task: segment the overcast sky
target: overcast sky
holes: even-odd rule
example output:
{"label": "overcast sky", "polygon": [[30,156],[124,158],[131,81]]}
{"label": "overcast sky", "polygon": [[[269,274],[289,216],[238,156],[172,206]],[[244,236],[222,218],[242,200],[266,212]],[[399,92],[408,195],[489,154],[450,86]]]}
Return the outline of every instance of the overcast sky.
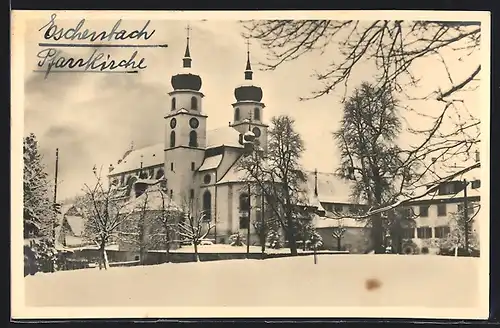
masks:
{"label": "overcast sky", "polygon": [[[157,30],[148,43],[167,43],[169,48],[139,49],[138,57],[144,57],[147,68],[138,74],[51,74],[44,81],[43,74],[31,72],[37,65],[38,42],[42,41],[42,34],[36,31],[48,21],[31,21],[27,28],[31,33],[26,34],[25,107],[25,135],[31,132],[36,133],[49,173],[53,173],[55,148],[60,149],[60,176],[59,197],[64,198],[79,192],[83,183],[92,179],[92,167],[103,165],[105,172],[110,163],[116,163],[133,140],[135,148],[163,142],[164,125],[163,116],[170,104],[168,93],[171,89],[170,77],[182,71],[182,59],[186,42],[186,21],[152,21],[148,30]],[[342,115],[341,90],[317,100],[301,102],[297,99],[322,86],[311,75],[315,69],[321,70],[336,56],[335,51],[324,55],[312,53],[295,62],[284,65],[274,72],[258,71],[257,62],[265,60],[265,52],[253,41],[251,55],[254,66],[254,83],[263,88],[264,120],[268,122],[271,116],[286,114],[295,118],[297,130],[302,134],[306,147],[303,162],[306,169],[333,172],[338,164],[338,152],[330,133],[337,128]],[[205,95],[203,107],[208,118],[207,125],[208,129],[226,126],[233,116],[234,88],[243,82],[246,54],[245,40],[241,37],[242,27],[235,21],[191,21],[191,50],[193,70],[202,77],[203,85],[201,90]],[[446,82],[445,70],[437,69],[437,63],[424,60],[412,69],[423,78],[426,88],[432,88]],[[348,86],[351,90],[364,80],[370,81],[373,69],[368,63],[355,70]],[[122,48],[101,50],[118,59],[127,59],[134,50]],[[110,30],[115,21],[88,21],[84,22],[87,28]],[[472,92],[465,97],[469,110],[478,114],[479,100],[477,92]],[[76,57],[88,58],[93,49],[71,48],[64,51]],[[142,27],[146,21],[129,21],[121,24],[124,28],[133,29]],[[60,26],[73,27],[78,21],[60,21]],[[432,112],[434,104],[426,103],[419,105]],[[467,63],[457,63],[455,67],[466,67]],[[469,70],[454,69],[459,75],[462,70],[466,74]]]}

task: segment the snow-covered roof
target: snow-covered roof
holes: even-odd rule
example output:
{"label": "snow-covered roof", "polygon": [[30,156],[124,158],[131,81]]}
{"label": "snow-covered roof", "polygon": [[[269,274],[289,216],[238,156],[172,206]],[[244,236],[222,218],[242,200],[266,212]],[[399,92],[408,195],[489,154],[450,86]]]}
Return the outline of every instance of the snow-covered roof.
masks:
{"label": "snow-covered roof", "polygon": [[199,171],[204,171],[213,169],[217,168],[220,164],[222,160],[223,156],[222,154],[217,154],[219,155],[212,156],[205,158],[202,164],[198,170]]}
{"label": "snow-covered roof", "polygon": [[208,131],[207,132],[207,142],[206,149],[211,148],[218,147],[223,145],[232,147],[243,148],[243,147],[239,142],[239,132],[232,127],[228,126],[223,127]]}
{"label": "snow-covered roof", "polygon": [[[323,203],[340,203],[353,204],[358,202],[353,202],[349,195],[351,195],[350,184],[335,173],[317,172],[317,188],[319,201]],[[314,171],[307,171],[306,174],[307,179],[306,186],[308,193],[308,198],[312,200],[315,197],[314,194],[316,179]]]}
{"label": "snow-covered roof", "polygon": [[75,236],[81,236],[83,232],[84,228],[84,221],[82,217],[78,216],[67,216],[65,217],[72,231]]}
{"label": "snow-covered roof", "polygon": [[175,210],[182,210],[179,206],[171,200],[169,196],[164,192],[158,184],[156,185],[148,186],[147,190],[142,194],[140,196],[130,200],[126,206],[126,211],[131,211],[135,210],[144,209],[145,204],[145,210],[149,210],[151,211],[164,209],[163,208],[164,205],[166,210],[170,209]]}
{"label": "snow-covered roof", "polygon": [[313,219],[313,224],[315,228],[331,228],[335,227],[356,228],[364,228],[366,225],[366,223],[360,220],[357,220],[353,218],[343,218],[339,219],[333,218],[326,218],[320,217],[316,215]]}
{"label": "snow-covered roof", "polygon": [[141,161],[142,163],[142,167],[147,168],[147,167],[163,165],[164,163],[164,143],[159,143],[150,146],[138,149],[132,150],[120,163],[115,166],[113,170],[110,174],[112,175],[130,171],[136,170],[141,167]]}
{"label": "snow-covered roof", "polygon": [[225,175],[221,178],[217,184],[231,183],[240,182],[244,182],[246,177],[246,173],[242,169],[241,170],[237,164],[240,159],[239,157],[238,160],[234,162],[230,169],[227,171]]}

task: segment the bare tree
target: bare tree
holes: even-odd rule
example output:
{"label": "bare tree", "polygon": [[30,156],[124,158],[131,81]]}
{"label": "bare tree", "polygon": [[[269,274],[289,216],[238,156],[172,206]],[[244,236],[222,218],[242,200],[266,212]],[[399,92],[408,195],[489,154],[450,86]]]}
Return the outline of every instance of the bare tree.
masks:
{"label": "bare tree", "polygon": [[106,250],[106,246],[111,242],[118,240],[120,238],[119,231],[120,225],[129,220],[132,220],[134,212],[127,203],[116,199],[116,188],[110,184],[107,187],[100,174],[94,169],[94,175],[96,179],[95,185],[91,186],[84,184],[84,195],[78,201],[76,205],[81,212],[85,221],[84,234],[85,239],[97,245],[100,254],[99,269],[107,269],[109,266]]}
{"label": "bare tree", "polygon": [[178,233],[181,238],[188,241],[193,245],[194,249],[195,258],[196,262],[200,261],[198,250],[198,247],[203,240],[208,236],[211,231],[215,226],[211,224],[211,220],[207,219],[207,214],[202,211],[200,215],[192,214],[192,206],[186,207],[182,218],[178,224]]}
{"label": "bare tree", "polygon": [[342,248],[342,240],[347,230],[344,226],[343,223],[342,219],[339,219],[338,221],[338,225],[333,227],[332,230],[332,236],[336,239],[337,243],[337,249],[339,252]]}
{"label": "bare tree", "polygon": [[274,219],[278,221],[285,232],[292,255],[297,255],[297,247],[296,240],[297,228],[296,215],[298,211],[302,211],[300,204],[306,203],[304,185],[305,187],[306,176],[299,162],[305,148],[302,138],[294,129],[294,120],[287,116],[280,116],[271,118],[271,127],[268,132],[269,136],[268,153],[257,150],[241,158],[238,164],[238,169],[245,173],[244,180],[248,181],[264,195],[265,202],[268,210],[272,212]]}
{"label": "bare tree", "polygon": [[[331,57],[331,64],[314,74],[323,87],[300,99],[305,100],[321,97],[344,87],[344,99],[354,71],[366,62],[374,66],[373,85],[379,89],[394,90],[405,105],[402,109],[408,114],[424,119],[425,123],[418,119],[418,127],[412,127],[411,122],[406,121],[406,130],[420,139],[417,143],[402,149],[405,155],[402,167],[412,166],[415,162],[423,165],[421,179],[438,182],[448,179],[450,160],[469,159],[471,150],[480,141],[479,118],[472,114],[467,107],[464,92],[477,89],[481,67],[477,54],[480,48],[481,29],[480,22],[379,20],[375,21],[289,20],[267,20],[263,21],[243,21],[247,36],[257,39],[267,51],[268,57],[263,69],[273,70],[288,62],[297,60],[306,54],[315,52]],[[421,95],[422,77],[418,75],[416,67],[425,60],[434,61],[434,72],[442,71],[447,80]],[[371,209],[370,215],[378,213],[378,209],[388,209],[396,207],[383,204]],[[446,173],[440,173],[432,168],[439,163]],[[437,108],[431,113],[427,113],[425,108]],[[473,164],[466,171],[480,165]],[[462,73],[470,67],[468,74]]]}

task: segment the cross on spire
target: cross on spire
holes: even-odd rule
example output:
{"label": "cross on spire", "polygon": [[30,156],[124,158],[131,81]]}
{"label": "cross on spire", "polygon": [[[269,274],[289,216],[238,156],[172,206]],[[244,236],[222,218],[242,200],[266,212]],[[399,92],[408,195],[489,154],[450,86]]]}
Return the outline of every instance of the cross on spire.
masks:
{"label": "cross on spire", "polygon": [[247,60],[245,72],[245,80],[252,80],[252,76],[253,74],[250,61],[250,40],[247,36],[246,40],[247,50]]}
{"label": "cross on spire", "polygon": [[186,28],[187,34],[187,42],[184,56],[183,61],[183,67],[186,68],[190,68],[191,66],[190,50],[189,47],[190,33],[189,33],[191,29],[189,22]]}

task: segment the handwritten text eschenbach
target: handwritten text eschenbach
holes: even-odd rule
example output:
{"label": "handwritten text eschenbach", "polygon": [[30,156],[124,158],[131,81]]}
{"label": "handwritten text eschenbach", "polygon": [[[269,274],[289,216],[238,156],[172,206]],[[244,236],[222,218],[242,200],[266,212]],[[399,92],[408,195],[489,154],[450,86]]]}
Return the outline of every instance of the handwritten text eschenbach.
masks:
{"label": "handwritten text eschenbach", "polygon": [[[62,71],[69,72],[73,71],[78,72],[86,71],[99,72],[115,72],[136,73],[140,70],[147,68],[144,58],[138,58],[138,52],[136,49],[127,59],[115,60],[110,54],[106,54],[98,49],[100,48],[114,47],[125,48],[156,47],[167,47],[167,44],[159,45],[129,44],[104,44],[100,42],[107,41],[148,40],[154,35],[155,30],[148,32],[149,21],[139,30],[128,31],[124,29],[120,29],[121,19],[116,22],[110,31],[92,31],[88,29],[83,29],[85,22],[84,18],[73,28],[66,29],[58,26],[55,21],[57,14],[52,14],[49,22],[38,30],[43,32],[43,37],[49,43],[40,43],[39,45],[45,48],[38,52],[37,57],[39,58],[38,67],[42,68],[46,78],[52,70],[52,72]],[[70,47],[95,48],[90,56],[86,58],[75,58],[71,56],[65,55],[58,49],[60,47]],[[90,43],[71,43],[77,40],[81,41],[85,40]],[[69,43],[51,42],[60,40],[69,41]]]}

